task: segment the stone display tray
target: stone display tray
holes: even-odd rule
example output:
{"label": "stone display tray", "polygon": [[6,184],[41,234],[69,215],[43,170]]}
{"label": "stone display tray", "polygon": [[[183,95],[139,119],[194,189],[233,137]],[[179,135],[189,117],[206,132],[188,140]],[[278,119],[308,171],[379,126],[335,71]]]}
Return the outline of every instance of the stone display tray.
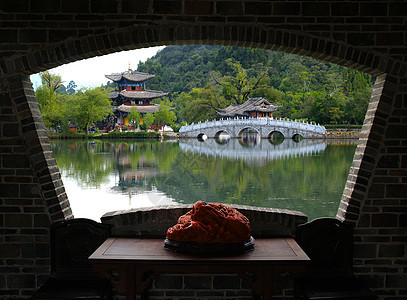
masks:
{"label": "stone display tray", "polygon": [[219,243],[210,243],[188,242],[182,242],[173,240],[166,238],[164,242],[164,248],[167,250],[179,253],[186,254],[204,256],[229,256],[241,254],[249,252],[254,250],[255,239],[251,236],[249,240],[243,242],[237,243],[227,243],[223,244]]}

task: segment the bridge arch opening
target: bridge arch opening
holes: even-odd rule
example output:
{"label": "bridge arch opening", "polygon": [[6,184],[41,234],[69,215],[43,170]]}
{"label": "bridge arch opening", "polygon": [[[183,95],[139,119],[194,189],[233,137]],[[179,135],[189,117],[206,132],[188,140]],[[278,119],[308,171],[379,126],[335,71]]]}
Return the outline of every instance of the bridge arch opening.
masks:
{"label": "bridge arch opening", "polygon": [[294,134],[292,137],[292,140],[296,142],[300,142],[304,139],[302,135],[298,134]]}
{"label": "bridge arch opening", "polygon": [[218,131],[214,136],[216,143],[221,144],[227,144],[229,141],[231,137],[229,133],[227,131],[221,130],[223,131]]}
{"label": "bridge arch opening", "polygon": [[260,142],[261,138],[260,132],[256,129],[254,128],[249,127],[242,129],[238,134],[238,138],[239,144],[240,144],[245,147],[253,147],[257,146]]}
{"label": "bridge arch opening", "polygon": [[278,145],[284,142],[285,137],[284,136],[280,131],[273,131],[269,133],[267,140],[271,143],[275,145]]}
{"label": "bridge arch opening", "polygon": [[200,133],[200,135],[199,133],[197,137],[196,137],[198,141],[203,142],[208,138],[206,134],[202,133]]}

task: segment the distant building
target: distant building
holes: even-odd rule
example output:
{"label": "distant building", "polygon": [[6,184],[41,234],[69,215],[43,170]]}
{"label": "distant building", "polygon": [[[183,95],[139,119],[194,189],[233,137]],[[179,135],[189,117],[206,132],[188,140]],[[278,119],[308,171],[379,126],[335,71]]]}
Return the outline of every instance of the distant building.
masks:
{"label": "distant building", "polygon": [[[142,117],[147,113],[154,113],[158,112],[159,105],[149,103],[154,99],[169,95],[167,93],[160,91],[147,90],[145,84],[146,81],[154,77],[154,75],[131,70],[129,67],[129,70],[125,72],[116,74],[105,75],[105,77],[117,84],[117,90],[111,91],[110,96],[113,105],[113,109],[115,117],[115,123],[121,127],[124,125],[130,125],[129,122],[128,115],[132,109],[135,105],[138,111]],[[142,118],[139,122],[142,124]]]}
{"label": "distant building", "polygon": [[231,105],[223,109],[218,110],[218,114],[224,117],[273,117],[273,112],[282,106],[277,106],[272,104],[265,99],[261,97],[257,98],[252,98],[248,99],[245,103],[238,105]]}

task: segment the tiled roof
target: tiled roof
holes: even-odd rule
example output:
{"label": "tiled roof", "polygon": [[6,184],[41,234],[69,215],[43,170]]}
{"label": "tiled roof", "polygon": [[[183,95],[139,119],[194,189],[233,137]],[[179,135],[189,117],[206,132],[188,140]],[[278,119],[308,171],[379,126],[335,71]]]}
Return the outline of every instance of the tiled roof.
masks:
{"label": "tiled roof", "polygon": [[154,113],[158,112],[159,106],[158,104],[145,106],[134,106],[124,105],[124,104],[117,107],[117,110],[123,112],[130,113],[131,109],[135,107],[137,108],[137,112],[142,113]]}
{"label": "tiled roof", "polygon": [[277,106],[272,104],[265,99],[261,97],[257,98],[252,98],[248,99],[245,103],[238,105],[231,105],[223,109],[221,109],[217,112],[222,116],[229,117],[238,116],[236,115],[243,116],[249,116],[249,112],[255,111],[260,112],[272,112],[277,110],[281,106]]}
{"label": "tiled roof", "polygon": [[169,94],[164,92],[158,91],[149,90],[141,91],[128,91],[124,90],[120,92],[116,91],[111,91],[110,94],[110,98],[113,99],[117,98],[120,95],[124,97],[124,98],[135,99],[153,99],[161,97],[166,96]]}
{"label": "tiled roof", "polygon": [[128,91],[124,90],[120,92],[120,96],[121,95],[126,98],[139,99],[153,99],[161,97],[168,95],[169,94],[164,92],[158,91],[149,90],[141,91]]}
{"label": "tiled roof", "polygon": [[136,71],[128,70],[130,71],[122,72],[124,73],[119,73],[107,75],[105,75],[105,77],[113,81],[117,82],[121,80],[124,78],[130,81],[139,82],[141,82],[152,78],[156,75],[151,75],[149,74]]}

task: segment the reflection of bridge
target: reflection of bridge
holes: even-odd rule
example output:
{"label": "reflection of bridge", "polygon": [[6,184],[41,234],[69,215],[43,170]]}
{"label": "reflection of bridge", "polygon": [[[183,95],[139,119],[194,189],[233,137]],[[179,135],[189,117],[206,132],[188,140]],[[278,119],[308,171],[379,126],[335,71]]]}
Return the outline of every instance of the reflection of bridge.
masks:
{"label": "reflection of bridge", "polygon": [[326,131],[324,126],[302,122],[271,118],[232,118],[234,119],[215,120],[181,127],[179,133],[180,137],[199,137],[205,135],[209,138],[216,138],[222,133],[227,133],[231,138],[241,137],[246,130],[254,130],[258,132],[262,138],[270,138],[275,133],[281,133],[286,138],[295,138],[298,134],[304,138],[323,138]]}
{"label": "reflection of bridge", "polygon": [[325,142],[320,140],[304,140],[300,142],[296,142],[292,140],[285,140],[283,143],[276,145],[264,139],[255,144],[249,145],[242,144],[239,140],[233,139],[229,140],[227,144],[220,144],[214,139],[209,139],[201,142],[196,139],[179,140],[179,145],[182,150],[199,154],[210,156],[225,157],[231,159],[241,159],[254,162],[268,161],[293,156],[308,156],[317,154],[325,150],[326,146]]}

